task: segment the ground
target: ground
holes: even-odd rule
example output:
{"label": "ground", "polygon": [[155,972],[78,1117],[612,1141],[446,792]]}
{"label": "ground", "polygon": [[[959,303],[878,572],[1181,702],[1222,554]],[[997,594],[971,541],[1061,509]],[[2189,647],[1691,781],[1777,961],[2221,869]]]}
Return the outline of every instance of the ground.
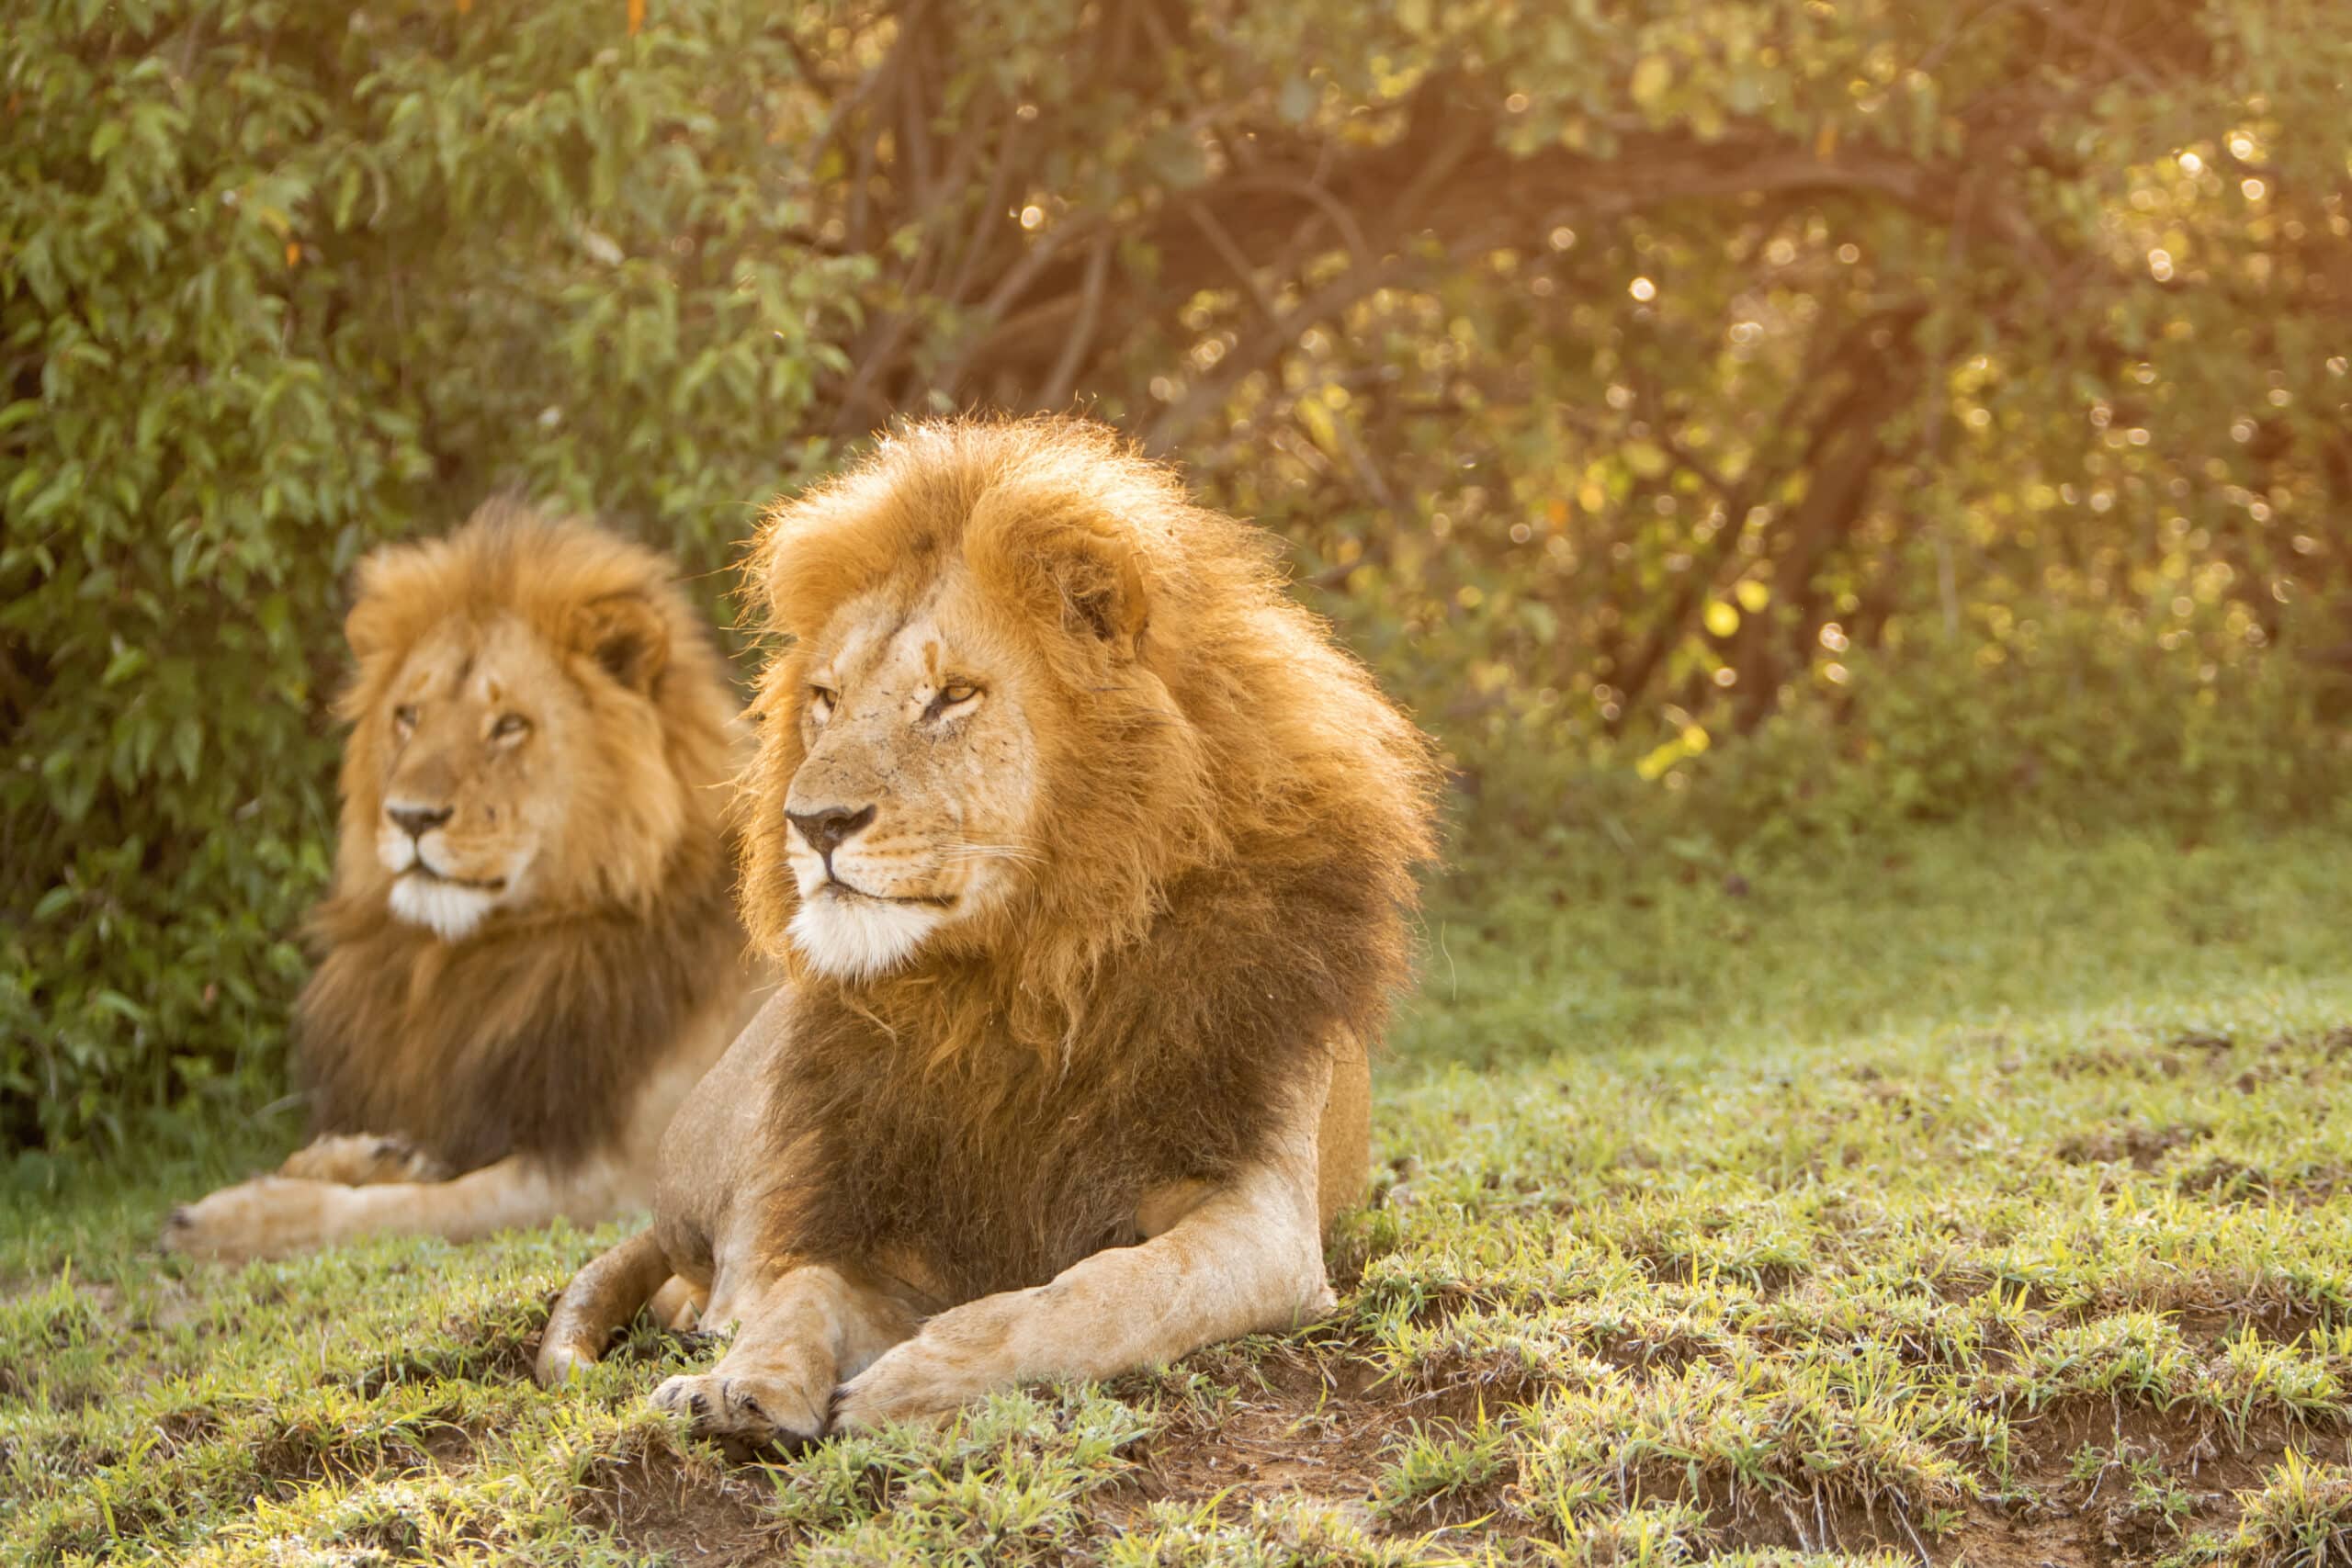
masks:
{"label": "ground", "polygon": [[2352,834],[2314,830],[2211,839],[1942,831],[1782,856],[1767,869],[1582,860],[1437,889],[1421,994],[1403,1013],[1378,1085],[1376,1191],[1333,1247],[1340,1308],[1309,1331],[1229,1345],[1114,1383],[1009,1393],[947,1430],[836,1442],[774,1464],[734,1461],[644,1408],[645,1393],[705,1349],[642,1330],[580,1387],[546,1395],[527,1377],[547,1304],[571,1268],[619,1232],[555,1231],[471,1247],[393,1242],[241,1270],[162,1261],[145,1247],[168,1201],[284,1148],[294,1130],[281,1113],[234,1141],[106,1170],[78,1160],[26,1162],[0,1215],[0,1560],[162,1557],[193,1563],[398,1561],[1272,1563],[1924,1560],[1936,1564],[2323,1563],[2352,1551]]}

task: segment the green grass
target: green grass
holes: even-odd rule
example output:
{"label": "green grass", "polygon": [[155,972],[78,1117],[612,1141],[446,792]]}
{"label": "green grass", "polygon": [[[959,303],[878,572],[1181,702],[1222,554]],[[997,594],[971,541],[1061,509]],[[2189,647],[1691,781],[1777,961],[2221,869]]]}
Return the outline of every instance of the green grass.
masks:
{"label": "green grass", "polygon": [[1243,1341],[1102,1387],[1034,1389],[991,1400],[950,1430],[838,1442],[779,1465],[736,1464],[643,1410],[643,1394],[697,1352],[644,1331],[576,1390],[542,1395],[526,1373],[548,1298],[609,1235],[559,1230],[473,1247],[387,1242],[296,1263],[222,1270],[161,1261],[144,1247],[167,1202],[276,1153],[292,1135],[282,1118],[209,1144],[160,1145],[115,1171],[71,1159],[21,1164],[0,1217],[0,1557],[9,1561],[748,1561],[1181,1563],[1896,1562],[2319,1564],[2352,1550],[2352,837],[2315,830],[2204,842],[1921,833],[1744,875],[1602,858],[1514,867],[1501,893],[1440,892],[1421,994],[1401,1015],[1378,1085],[1376,1193],[1334,1245],[1341,1308],[1307,1333]]}

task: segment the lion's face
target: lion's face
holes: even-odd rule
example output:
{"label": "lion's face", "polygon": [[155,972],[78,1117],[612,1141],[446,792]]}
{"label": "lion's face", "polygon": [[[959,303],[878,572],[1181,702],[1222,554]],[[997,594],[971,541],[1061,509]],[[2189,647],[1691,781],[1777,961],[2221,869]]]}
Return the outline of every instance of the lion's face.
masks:
{"label": "lion's face", "polygon": [[855,981],[888,972],[910,961],[936,933],[986,913],[1010,895],[1025,865],[1042,858],[1032,846],[1038,772],[1032,703],[1040,694],[1018,649],[995,632],[967,575],[955,571],[932,584],[919,604],[886,590],[865,594],[841,609],[800,664],[799,690],[779,693],[804,754],[785,792],[786,857],[799,897],[789,937],[811,967],[838,978]]}
{"label": "lion's face", "polygon": [[391,878],[387,896],[391,912],[454,942],[469,934],[492,909],[529,902],[536,870],[557,856],[560,835],[575,813],[577,734],[589,720],[584,703],[548,651],[524,626],[509,619],[481,628],[459,623],[446,624],[411,651],[388,686],[378,719],[389,739],[374,837],[376,857]]}

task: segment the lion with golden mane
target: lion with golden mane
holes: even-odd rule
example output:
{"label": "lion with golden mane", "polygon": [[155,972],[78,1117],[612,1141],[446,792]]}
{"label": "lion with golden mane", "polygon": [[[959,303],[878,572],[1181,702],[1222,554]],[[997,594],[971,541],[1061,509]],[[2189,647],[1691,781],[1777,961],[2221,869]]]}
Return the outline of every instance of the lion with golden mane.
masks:
{"label": "lion with golden mane", "polygon": [[654,1227],[588,1265],[557,1303],[537,1368],[549,1384],[588,1360],[657,1288],[681,1308],[670,1320],[736,1331],[708,1372],[669,1379],[652,1397],[707,1433],[758,1445],[939,1413],[1019,1381],[1104,1376],[1328,1310],[1322,1228],[1367,1179],[1368,1049],[1408,969],[1414,864],[1431,854],[1432,767],[1424,739],[1282,587],[1264,534],[1192,503],[1176,479],[1095,425],[1048,420],[918,425],[885,441],[863,465],[770,513],[752,562],[753,592],[787,643],[763,674],[761,752],[745,791],[747,925],[788,977],[665,1135]]}
{"label": "lion with golden mane", "polygon": [[385,1231],[467,1238],[566,1216],[585,1224],[650,1201],[660,1135],[692,1085],[725,1050],[765,992],[731,901],[736,861],[722,817],[747,739],[717,649],[662,557],[581,522],[549,520],[512,502],[492,502],[447,538],[384,547],[363,561],[345,629],[357,669],[337,711],[352,727],[341,769],[339,840],[332,889],[309,921],[321,958],[297,1005],[292,1035],[315,1138],[279,1169],[175,1211],[162,1238],[169,1249],[224,1258],[279,1255]]}

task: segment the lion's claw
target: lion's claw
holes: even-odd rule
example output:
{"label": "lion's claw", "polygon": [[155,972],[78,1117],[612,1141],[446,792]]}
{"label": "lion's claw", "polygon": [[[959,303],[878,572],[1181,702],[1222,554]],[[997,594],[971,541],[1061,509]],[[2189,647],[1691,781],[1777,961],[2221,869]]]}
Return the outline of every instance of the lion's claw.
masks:
{"label": "lion's claw", "polygon": [[813,1442],[824,1435],[829,1411],[818,1402],[800,1398],[800,1413],[780,1416],[771,1411],[790,1411],[796,1401],[793,1391],[785,1382],[746,1374],[714,1373],[673,1377],[662,1384],[650,1397],[655,1407],[687,1417],[691,1430],[697,1436],[740,1439],[755,1444],[799,1445]]}

